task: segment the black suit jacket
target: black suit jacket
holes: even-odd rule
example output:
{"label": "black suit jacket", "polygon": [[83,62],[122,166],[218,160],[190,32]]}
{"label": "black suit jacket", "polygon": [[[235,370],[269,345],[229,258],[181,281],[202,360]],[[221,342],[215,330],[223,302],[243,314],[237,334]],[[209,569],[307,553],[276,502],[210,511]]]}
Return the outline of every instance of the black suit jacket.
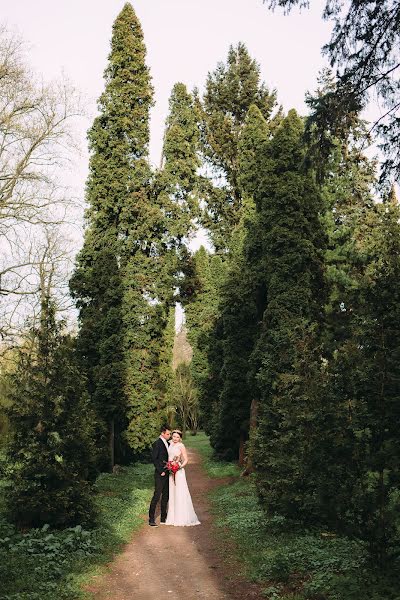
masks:
{"label": "black suit jacket", "polygon": [[160,474],[163,472],[166,472],[165,464],[168,460],[168,452],[163,441],[159,437],[153,445],[152,450],[152,460],[155,467],[157,473]]}

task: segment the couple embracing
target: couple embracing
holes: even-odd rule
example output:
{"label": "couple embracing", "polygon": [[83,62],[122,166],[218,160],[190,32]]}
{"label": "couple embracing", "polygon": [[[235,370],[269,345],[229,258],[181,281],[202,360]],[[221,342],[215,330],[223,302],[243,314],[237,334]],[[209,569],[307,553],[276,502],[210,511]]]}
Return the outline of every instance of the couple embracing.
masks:
{"label": "couple embracing", "polygon": [[[155,520],[155,510],[161,498],[161,516],[160,523],[165,525],[184,526],[192,526],[200,523],[194,510],[191,497],[186,480],[185,467],[188,463],[186,448],[182,442],[182,433],[179,429],[171,430],[170,426],[166,425],[162,427],[160,435],[152,447],[152,458],[155,468],[155,489],[149,510],[149,526],[157,527]],[[174,470],[177,469],[175,475],[170,475],[167,467],[167,463],[174,465]]]}

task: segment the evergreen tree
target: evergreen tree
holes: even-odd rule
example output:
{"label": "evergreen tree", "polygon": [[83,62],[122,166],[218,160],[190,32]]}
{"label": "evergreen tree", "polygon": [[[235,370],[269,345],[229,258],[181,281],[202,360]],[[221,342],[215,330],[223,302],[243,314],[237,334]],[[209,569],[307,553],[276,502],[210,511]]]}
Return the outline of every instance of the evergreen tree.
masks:
{"label": "evergreen tree", "polygon": [[313,397],[306,374],[300,369],[299,360],[303,354],[311,355],[318,364],[317,346],[324,299],[323,254],[325,238],[319,218],[323,208],[322,200],[311,173],[304,168],[305,150],[302,138],[304,129],[303,122],[293,109],[283,121],[267,148],[261,182],[255,193],[261,239],[266,300],[261,332],[253,353],[260,403],[255,455],[258,487],[263,502],[271,509],[294,517],[302,507],[300,498],[307,483],[303,466],[309,430],[313,421],[312,401]]}
{"label": "evergreen tree", "polygon": [[347,513],[343,512],[343,526],[368,540],[375,555],[381,564],[389,558],[395,556],[398,542],[398,516],[399,504],[398,493],[400,482],[399,459],[400,447],[397,428],[399,417],[399,308],[400,304],[399,273],[400,240],[399,209],[396,203],[377,204],[370,212],[361,250],[364,256],[364,268],[359,290],[360,302],[351,322],[352,348],[344,347],[342,363],[347,360],[345,375],[349,381],[345,390],[351,403],[351,426],[353,434],[353,453],[357,458],[357,471],[351,474]]}
{"label": "evergreen tree", "polygon": [[94,476],[93,414],[90,408],[84,380],[78,363],[74,341],[61,333],[62,323],[56,323],[54,304],[48,297],[42,300],[41,320],[39,330],[32,329],[29,347],[20,348],[16,370],[9,378],[10,400],[9,417],[13,435],[8,450],[8,458],[13,470],[13,483],[7,494],[7,505],[10,518],[19,525],[39,527],[46,523],[58,527],[93,523],[95,513],[91,481]]}
{"label": "evergreen tree", "polygon": [[231,238],[229,259],[226,263],[226,276],[220,290],[220,314],[215,330],[215,336],[221,338],[219,346],[220,350],[219,355],[209,353],[209,359],[214,369],[220,368],[219,377],[219,395],[215,398],[212,419],[213,423],[210,441],[217,454],[227,460],[238,459],[243,465],[244,455],[244,443],[248,440],[249,432],[250,408],[252,397],[252,391],[248,381],[249,365],[249,358],[253,349],[258,322],[256,281],[254,275],[244,255],[244,247],[247,241],[247,229],[252,222],[252,208],[250,200],[247,215],[243,208],[243,218]]}
{"label": "evergreen tree", "polygon": [[211,432],[214,422],[213,416],[218,399],[220,387],[221,354],[220,340],[218,336],[219,325],[218,323],[220,290],[225,277],[226,265],[219,255],[211,255],[202,246],[185,264],[185,278],[181,287],[181,300],[185,308],[188,339],[193,351],[191,366],[193,379],[198,391],[201,423],[207,433]]}
{"label": "evergreen tree", "polygon": [[[238,262],[243,242],[246,215],[241,213],[249,195],[241,180],[240,143],[251,135],[256,125],[245,123],[249,111],[257,111],[262,120],[262,130],[267,140],[281,118],[280,110],[274,119],[270,117],[276,104],[276,92],[270,93],[260,78],[259,66],[250,56],[244,44],[240,44],[229,49],[227,64],[220,63],[215,71],[208,76],[205,93],[202,100],[197,97],[200,125],[200,146],[203,162],[203,173],[198,179],[199,194],[203,201],[200,222],[207,229],[218,256],[209,263],[219,270],[217,287],[212,286],[213,321],[196,323],[200,315],[208,314],[210,297],[207,286],[203,287],[201,280],[205,273],[198,263],[195,267],[201,279],[194,282],[195,293],[185,303],[188,320],[190,340],[193,346],[194,354],[192,365],[194,378],[199,387],[199,396],[203,419],[203,424],[211,435],[211,440],[220,455],[234,457],[246,438],[249,424],[249,404],[246,395],[246,377],[243,371],[238,375],[233,350],[235,344],[234,319],[229,313],[229,289],[235,294],[236,317],[240,318],[240,294],[245,291],[239,282],[240,293],[235,278],[240,278]],[[227,309],[226,322],[232,346],[225,342],[224,317],[221,311]],[[241,394],[231,397],[231,384]],[[224,287],[224,299],[220,307],[220,294]],[[239,361],[241,369],[247,360],[241,357]],[[235,386],[234,379],[237,375],[241,385]],[[249,353],[248,346],[244,344],[243,354]],[[190,326],[199,328],[198,332],[191,332]],[[227,354],[224,366],[224,342]],[[228,279],[225,287],[223,283],[226,275]],[[263,129],[268,123],[268,132]],[[213,278],[205,277],[208,282]],[[250,299],[250,291],[246,297]]]}
{"label": "evergreen tree", "polygon": [[[206,203],[206,207],[203,213],[203,225],[209,229],[212,241],[217,250],[228,248],[231,231],[240,219],[240,208],[242,203],[238,153],[240,137],[250,105],[256,105],[268,122],[276,105],[276,91],[269,92],[264,83],[260,82],[260,68],[256,61],[250,57],[247,49],[243,43],[239,43],[236,47],[230,46],[226,64],[220,62],[215,71],[208,75],[205,94],[201,103],[199,102],[201,114],[201,146],[206,165],[210,171],[210,179],[203,179],[203,193]],[[280,111],[274,120],[278,122],[280,118]]]}
{"label": "evergreen tree", "polygon": [[82,251],[78,257],[76,270],[71,282],[71,290],[80,311],[80,325],[79,348],[88,373],[89,391],[96,408],[98,419],[97,443],[99,450],[99,468],[113,467],[115,448],[117,461],[121,461],[128,452],[125,439],[127,394],[126,384],[126,360],[124,342],[127,324],[123,312],[125,266],[132,249],[131,233],[132,221],[142,221],[142,205],[146,202],[150,173],[147,159],[149,135],[148,117],[152,101],[152,91],[149,72],[146,65],[142,29],[131,5],[126,3],[114,23],[108,65],[105,71],[105,89],[99,100],[99,112],[89,133],[90,160],[87,187],[87,199],[89,206],[87,213],[88,226]]}
{"label": "evergreen tree", "polygon": [[242,204],[242,217],[231,236],[226,278],[221,289],[220,314],[223,340],[222,344],[221,391],[215,409],[213,433],[211,437],[211,442],[217,454],[226,458],[239,458],[240,464],[244,463],[244,445],[249,436],[251,404],[255,399],[251,383],[249,359],[253,349],[264,307],[261,297],[263,293],[261,282],[259,236],[255,215],[253,197],[260,179],[260,168],[271,133],[267,122],[258,108],[253,104],[248,111],[239,142],[239,182],[241,186]]}
{"label": "evergreen tree", "polygon": [[197,119],[192,97],[183,84],[176,84],[172,92],[164,139],[162,169],[155,174],[147,191],[147,199],[143,198],[139,216],[131,223],[128,239],[129,256],[124,276],[125,288],[123,313],[126,329],[127,376],[126,385],[129,424],[127,435],[131,447],[138,451],[147,449],[156,435],[170,403],[172,370],[167,376],[167,371],[172,365],[172,339],[169,328],[171,308],[175,303],[175,290],[178,284],[180,266],[182,261],[183,241],[193,226],[192,222],[196,209],[196,184],[199,162],[197,154],[198,138]]}
{"label": "evergreen tree", "polygon": [[194,217],[198,215],[197,193],[198,181],[197,172],[201,163],[199,155],[199,141],[198,112],[194,97],[187,90],[185,85],[177,82],[173,87],[169,101],[169,110],[164,137],[162,167],[160,175],[166,191],[168,192],[175,207],[175,211],[179,209],[176,221],[178,227],[177,236],[187,235],[193,226],[191,222]]}
{"label": "evergreen tree", "polygon": [[[78,347],[82,368],[86,371],[88,378],[88,389],[96,414],[96,440],[99,470],[111,469],[116,459],[120,462],[126,451],[121,436],[125,426],[123,383],[124,379],[124,365],[121,317],[121,284],[119,268],[116,255],[112,250],[111,243],[109,248],[92,245],[92,231],[88,230],[85,237],[85,244],[78,257],[78,267],[70,282],[72,294],[77,300],[79,311],[80,328],[78,340]],[[109,237],[106,233],[101,243],[105,243]]]}
{"label": "evergreen tree", "polygon": [[[374,165],[363,156],[360,147],[365,127],[363,122],[354,113],[342,133],[342,139],[334,138],[328,127],[324,134],[330,141],[332,150],[328,160],[324,162],[322,191],[325,203],[323,222],[327,235],[327,246],[325,254],[327,294],[323,340],[324,369],[313,372],[314,402],[314,426],[309,438],[308,452],[304,461],[304,468],[308,470],[307,480],[311,487],[303,498],[309,518],[318,520],[331,528],[349,528],[354,532],[353,524],[359,521],[359,515],[353,502],[355,486],[362,475],[362,462],[359,457],[365,453],[355,426],[358,404],[355,393],[361,373],[359,369],[360,357],[355,333],[364,303],[361,291],[363,284],[365,266],[370,259],[365,246],[375,211],[372,190],[375,180]],[[312,107],[325,102],[325,96],[334,90],[334,83],[329,72],[324,72],[321,79],[322,86],[314,99],[308,98]],[[318,146],[318,136],[311,140],[311,152],[315,161],[318,156],[314,149]],[[304,366],[311,374],[312,357],[304,358]],[[337,480],[341,481],[340,491],[337,488]]]}

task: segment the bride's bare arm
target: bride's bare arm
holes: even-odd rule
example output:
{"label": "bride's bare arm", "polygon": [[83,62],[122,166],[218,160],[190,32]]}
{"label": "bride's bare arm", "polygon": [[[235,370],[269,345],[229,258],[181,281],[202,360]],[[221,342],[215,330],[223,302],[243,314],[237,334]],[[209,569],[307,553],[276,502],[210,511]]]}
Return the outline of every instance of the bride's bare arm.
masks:
{"label": "bride's bare arm", "polygon": [[181,468],[185,467],[188,463],[188,458],[186,449],[184,445],[182,444],[181,452],[182,452],[183,461],[181,464]]}

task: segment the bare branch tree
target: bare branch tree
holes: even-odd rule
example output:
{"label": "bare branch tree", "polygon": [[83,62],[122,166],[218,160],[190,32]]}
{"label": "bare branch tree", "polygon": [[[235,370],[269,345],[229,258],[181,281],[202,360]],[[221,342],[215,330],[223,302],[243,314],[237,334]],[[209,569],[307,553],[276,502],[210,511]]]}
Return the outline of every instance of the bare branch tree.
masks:
{"label": "bare branch tree", "polygon": [[[23,41],[0,25],[0,266],[0,336],[4,340],[15,338],[22,320],[26,319],[28,307],[34,307],[45,279],[50,287],[58,283],[65,290],[67,265],[71,260],[65,243],[61,243],[60,229],[71,219],[70,214],[76,206],[66,186],[62,185],[60,173],[70,167],[71,155],[78,149],[74,136],[74,124],[77,117],[83,114],[79,95],[66,80],[47,84],[34,75],[27,65],[24,53],[25,49]],[[68,304],[67,296],[60,291],[63,306]]]}

